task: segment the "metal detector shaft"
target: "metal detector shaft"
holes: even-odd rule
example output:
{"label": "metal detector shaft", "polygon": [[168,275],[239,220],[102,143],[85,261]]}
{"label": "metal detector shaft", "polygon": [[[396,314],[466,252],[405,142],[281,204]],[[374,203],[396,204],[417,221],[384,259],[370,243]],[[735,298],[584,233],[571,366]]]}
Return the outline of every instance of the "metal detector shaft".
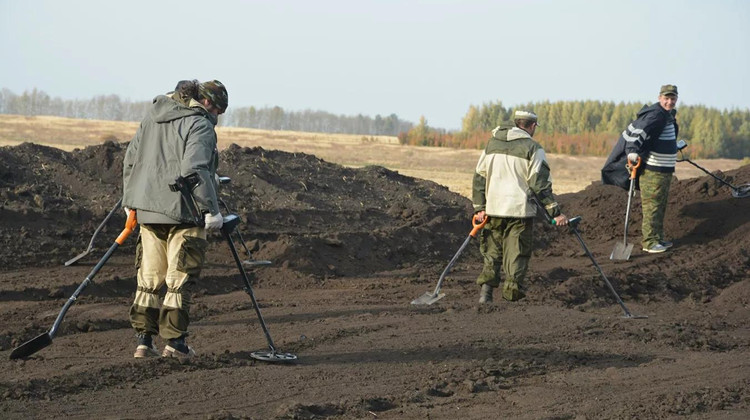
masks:
{"label": "metal detector shaft", "polygon": [[[625,313],[624,318],[647,318],[646,316],[634,315],[629,311],[622,300],[585,244],[577,228],[578,225],[582,219],[578,216],[573,218],[569,219],[568,224],[570,232],[574,233],[578,241],[586,254],[590,259],[601,276]],[[541,211],[548,223],[554,225],[555,223],[554,219],[546,212],[541,202],[532,190],[529,195]]]}
{"label": "metal detector shaft", "polygon": [[586,254],[590,259],[610,290],[625,313],[625,317],[629,318],[644,317],[642,316],[635,316],[629,311],[609,280],[608,279],[599,265],[585,244],[577,228],[577,225],[581,220],[580,216],[569,220],[570,231],[575,234],[578,241]]}
{"label": "metal detector shaft", "polygon": [[[234,213],[224,217],[222,227],[220,230],[226,240],[244,283],[246,292],[251,298],[254,308],[271,351],[270,352],[257,352],[250,355],[263,361],[280,362],[284,362],[296,360],[296,356],[288,353],[278,353],[275,347],[269,331],[263,317],[256,299],[246,272],[244,268],[231,235],[233,231],[240,222],[239,216]],[[205,226],[203,219],[200,217],[196,203],[191,191],[191,183],[193,186],[192,175],[187,178],[177,177],[174,183],[169,185],[171,191],[179,191],[184,202],[188,207],[196,223],[200,226]]]}
{"label": "metal detector shaft", "polygon": [[[273,262],[266,260],[254,260],[252,253],[247,246],[241,233],[239,229],[236,229],[234,233],[235,233],[247,256],[248,260],[243,261],[244,264],[253,265],[269,265]],[[220,198],[218,198],[219,204],[226,210],[227,214],[232,214],[234,213],[224,201]],[[231,178],[227,177],[218,177],[220,185],[228,184],[231,182]]]}
{"label": "metal detector shaft", "polygon": [[682,158],[676,161],[679,162],[686,161],[704,172],[725,185],[729,186],[732,190],[732,196],[735,198],[745,198],[750,197],[750,184],[746,184],[738,186],[734,186],[725,180],[715,175],[699,165],[689,159],[684,157],[683,149],[687,147],[687,143],[683,140],[679,140],[677,143],[677,148]]}
{"label": "metal detector shaft", "polygon": [[685,161],[700,169],[704,172],[720,182],[728,186],[734,190],[735,190],[739,189],[725,180],[717,176],[699,165],[691,160],[687,158],[683,158],[678,160],[678,162],[683,161]]}
{"label": "metal detector shaft", "polygon": [[270,349],[272,353],[276,353],[276,349],[259,307],[246,272],[238,254],[233,239],[232,241],[231,232],[238,222],[240,218],[236,215],[231,215],[224,218],[224,224],[221,231],[227,242],[238,269],[240,273],[245,286],[245,292],[249,295],[267,341]]}
{"label": "metal detector shaft", "polygon": [[64,263],[65,266],[69,266],[75,263],[82,258],[90,253],[93,248],[93,245],[96,237],[112,216],[120,207],[122,202],[122,197],[113,207],[104,219],[96,229],[93,234],[87,247],[85,251],[79,254],[73,258],[69,260]]}
{"label": "metal detector shaft", "polygon": [[[252,254],[248,248],[239,230],[236,230],[236,234],[238,238],[248,257],[248,258],[252,259]],[[223,176],[222,177],[218,177],[218,181],[219,185],[223,185],[231,183],[231,178]],[[234,213],[220,197],[218,200],[220,205],[223,206],[228,214]]]}
{"label": "metal detector shaft", "polygon": [[[253,259],[252,254],[246,244],[238,228],[235,232],[240,243],[244,249],[246,254],[248,258],[252,260]],[[232,213],[231,209],[228,206],[222,199],[219,199],[219,202],[224,208],[228,213]]]}

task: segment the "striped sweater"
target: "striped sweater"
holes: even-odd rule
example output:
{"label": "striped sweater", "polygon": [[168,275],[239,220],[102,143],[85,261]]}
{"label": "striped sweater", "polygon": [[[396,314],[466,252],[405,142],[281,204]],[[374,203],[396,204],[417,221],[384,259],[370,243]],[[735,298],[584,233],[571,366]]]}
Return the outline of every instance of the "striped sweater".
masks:
{"label": "striped sweater", "polygon": [[643,159],[645,169],[661,172],[670,173],[674,172],[677,158],[677,149],[676,142],[678,131],[678,127],[675,117],[676,111],[669,112],[660,106],[659,102],[649,106],[645,106],[638,112],[637,117],[623,132],[621,137],[625,142],[625,154],[632,153],[638,153]]}

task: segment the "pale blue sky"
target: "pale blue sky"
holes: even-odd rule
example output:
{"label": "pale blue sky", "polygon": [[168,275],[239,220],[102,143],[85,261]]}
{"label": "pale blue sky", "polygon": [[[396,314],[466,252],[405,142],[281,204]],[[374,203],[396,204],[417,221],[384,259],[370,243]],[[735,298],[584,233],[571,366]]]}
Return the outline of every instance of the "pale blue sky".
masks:
{"label": "pale blue sky", "polygon": [[174,87],[180,78],[219,79],[229,88],[230,106],[279,106],[288,110],[319,110],[348,115],[395,115],[415,123],[423,114],[431,127],[458,128],[469,106],[500,100],[507,106],[547,100],[599,100],[651,102],[656,100],[660,84],[678,84],[681,104],[701,104],[718,108],[750,108],[750,0],[658,0],[585,1],[581,0],[480,1],[468,0],[417,1],[403,0],[296,0],[214,1],[0,0],[0,86],[18,93],[36,88],[68,100],[112,93],[134,101],[147,100]]}

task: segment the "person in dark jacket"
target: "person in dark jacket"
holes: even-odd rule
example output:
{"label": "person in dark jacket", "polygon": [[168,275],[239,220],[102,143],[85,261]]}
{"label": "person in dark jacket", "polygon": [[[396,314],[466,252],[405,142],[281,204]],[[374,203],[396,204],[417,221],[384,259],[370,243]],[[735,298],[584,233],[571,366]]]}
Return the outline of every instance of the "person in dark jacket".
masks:
{"label": "person in dark jacket", "polygon": [[665,239],[663,226],[670,186],[677,159],[677,149],[676,140],[678,133],[675,108],[678,97],[677,86],[668,84],[661,87],[657,103],[645,106],[639,111],[635,120],[624,130],[602,169],[602,182],[628,189],[628,174],[625,160],[636,163],[640,157],[642,163],[638,174],[637,185],[641,192],[643,218],[642,223],[642,241],[643,251],[650,253],[661,253],[672,247],[673,243]]}
{"label": "person in dark jacket", "polygon": [[[218,165],[218,153],[215,129],[217,118],[229,106],[226,88],[216,80],[207,82],[181,81],[173,93],[157,96],[126,150],[123,172],[123,206],[127,212],[137,210],[137,218],[141,228],[136,250],[137,286],[134,302],[130,309],[130,320],[139,340],[133,357],[141,358],[159,355],[152,336],[159,335],[168,342],[161,355],[165,357],[192,357],[196,353],[187,343],[191,289],[198,279],[204,263],[207,245],[206,230],[221,228],[223,219],[219,207],[215,178]],[[169,185],[179,176],[185,177],[196,174],[199,181],[192,191],[200,212],[204,214],[205,227],[196,226],[179,193],[170,190]],[[167,290],[163,303],[159,306],[158,293],[166,282]]]}

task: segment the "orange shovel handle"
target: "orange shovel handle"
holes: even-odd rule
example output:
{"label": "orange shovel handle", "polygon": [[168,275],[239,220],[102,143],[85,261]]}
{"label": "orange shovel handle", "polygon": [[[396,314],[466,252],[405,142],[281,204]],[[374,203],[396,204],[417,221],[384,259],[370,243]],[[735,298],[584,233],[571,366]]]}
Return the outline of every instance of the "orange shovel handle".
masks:
{"label": "orange shovel handle", "polygon": [[127,218],[126,222],[125,227],[115,241],[118,245],[122,245],[132,232],[137,225],[136,210],[131,210]]}
{"label": "orange shovel handle", "polygon": [[470,233],[471,238],[472,237],[476,237],[476,236],[480,229],[482,229],[485,225],[489,219],[489,217],[485,216],[483,220],[479,223],[476,222],[476,218],[472,216],[472,222],[473,228]]}
{"label": "orange shovel handle", "polygon": [[630,179],[635,179],[636,177],[637,169],[640,167],[641,163],[641,159],[642,158],[638,157],[635,165],[634,165],[628,160],[626,167],[629,170],[630,174]]}

